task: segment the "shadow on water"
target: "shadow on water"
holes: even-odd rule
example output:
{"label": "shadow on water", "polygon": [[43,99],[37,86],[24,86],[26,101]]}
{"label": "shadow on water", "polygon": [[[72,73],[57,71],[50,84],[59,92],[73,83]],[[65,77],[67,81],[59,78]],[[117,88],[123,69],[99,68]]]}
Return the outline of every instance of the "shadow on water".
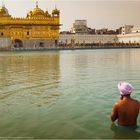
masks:
{"label": "shadow on water", "polygon": [[116,139],[139,139],[140,137],[139,127],[135,128],[122,127],[118,127],[115,123],[112,123],[110,127],[110,128],[114,133],[114,134],[113,138]]}

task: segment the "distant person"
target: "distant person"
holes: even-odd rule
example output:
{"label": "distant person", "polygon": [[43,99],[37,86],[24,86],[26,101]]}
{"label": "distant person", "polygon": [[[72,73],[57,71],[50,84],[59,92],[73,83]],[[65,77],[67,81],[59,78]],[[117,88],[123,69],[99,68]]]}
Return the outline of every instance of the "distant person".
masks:
{"label": "distant person", "polygon": [[126,82],[122,82],[118,84],[118,88],[120,92],[121,98],[120,96],[120,100],[115,103],[113,107],[113,110],[110,117],[113,122],[116,120],[118,120],[118,126],[135,127],[137,126],[137,118],[139,113],[140,107],[140,103],[136,100],[132,99],[130,96],[132,92],[133,88],[132,85]]}

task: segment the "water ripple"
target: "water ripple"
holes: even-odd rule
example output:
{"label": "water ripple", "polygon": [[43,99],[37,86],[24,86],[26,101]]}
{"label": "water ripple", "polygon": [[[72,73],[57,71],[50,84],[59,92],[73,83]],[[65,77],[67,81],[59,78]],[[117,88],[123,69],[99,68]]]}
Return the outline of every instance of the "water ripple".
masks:
{"label": "water ripple", "polygon": [[[113,139],[113,134],[110,128],[110,121],[108,118],[112,109],[114,102],[119,99],[119,95],[117,87],[117,83],[120,81],[128,81],[133,84],[134,90],[133,98],[140,100],[140,96],[139,92],[140,88],[139,84],[140,82],[140,77],[139,73],[140,69],[139,63],[140,59],[139,55],[140,51],[139,49],[123,50],[96,50],[51,52],[21,53],[0,53],[0,110],[1,114],[0,121],[0,136],[13,136],[12,132],[16,135],[21,134],[22,136],[26,136],[30,135],[36,138],[89,138],[102,138]],[[138,123],[140,123],[140,118],[138,118]]]}

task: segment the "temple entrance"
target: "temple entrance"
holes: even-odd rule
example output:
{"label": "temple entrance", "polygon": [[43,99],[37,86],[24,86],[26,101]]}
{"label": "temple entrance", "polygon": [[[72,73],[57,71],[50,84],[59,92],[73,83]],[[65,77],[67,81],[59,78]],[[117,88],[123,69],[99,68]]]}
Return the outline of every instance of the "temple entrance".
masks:
{"label": "temple entrance", "polygon": [[39,45],[39,47],[44,47],[44,42],[40,42]]}
{"label": "temple entrance", "polygon": [[14,42],[14,48],[22,48],[23,47],[23,43],[22,40],[18,39],[15,39]]}
{"label": "temple entrance", "polygon": [[59,45],[58,44],[58,40],[55,40],[55,46]]}

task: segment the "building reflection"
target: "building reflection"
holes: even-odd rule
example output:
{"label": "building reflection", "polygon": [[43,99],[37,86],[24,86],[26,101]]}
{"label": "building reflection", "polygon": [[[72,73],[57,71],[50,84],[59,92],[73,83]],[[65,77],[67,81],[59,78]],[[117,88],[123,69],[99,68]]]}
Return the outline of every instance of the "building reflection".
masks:
{"label": "building reflection", "polygon": [[0,57],[0,76],[1,74],[0,81],[0,87],[2,90],[5,86],[18,84],[22,83],[22,86],[29,86],[27,85],[33,86],[39,83],[40,84],[44,84],[45,82],[52,81],[59,81],[59,53],[54,52],[50,53],[36,53],[33,52],[29,53],[14,53],[3,56]]}

